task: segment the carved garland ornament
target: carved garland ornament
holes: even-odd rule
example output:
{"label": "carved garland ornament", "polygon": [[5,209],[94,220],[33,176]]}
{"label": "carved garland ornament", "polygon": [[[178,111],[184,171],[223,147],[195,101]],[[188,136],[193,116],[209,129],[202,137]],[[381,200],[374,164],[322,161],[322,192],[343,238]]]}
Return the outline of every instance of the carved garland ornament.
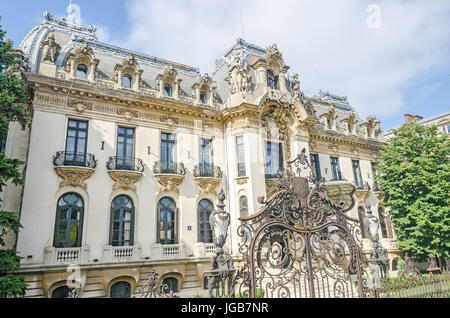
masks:
{"label": "carved garland ornament", "polygon": [[206,193],[204,194],[210,193],[216,195],[217,195],[216,189],[219,185],[221,183],[221,179],[219,178],[205,177],[196,177],[195,180],[200,190],[200,193]]}
{"label": "carved garland ornament", "polygon": [[70,186],[86,188],[85,180],[93,174],[94,170],[86,168],[68,167],[55,167],[55,172],[64,180],[59,183],[59,187]]}
{"label": "carved garland ornament", "polygon": [[142,176],[142,174],[138,172],[128,171],[108,171],[109,176],[113,179],[115,183],[114,182],[113,190],[121,189],[130,190],[136,190],[134,183],[140,180]]}
{"label": "carved garland ornament", "polygon": [[154,176],[159,185],[160,189],[158,190],[161,192],[169,192],[171,191],[177,193],[179,192],[178,188],[181,183],[182,183],[184,179],[184,175],[172,175],[160,174]]}

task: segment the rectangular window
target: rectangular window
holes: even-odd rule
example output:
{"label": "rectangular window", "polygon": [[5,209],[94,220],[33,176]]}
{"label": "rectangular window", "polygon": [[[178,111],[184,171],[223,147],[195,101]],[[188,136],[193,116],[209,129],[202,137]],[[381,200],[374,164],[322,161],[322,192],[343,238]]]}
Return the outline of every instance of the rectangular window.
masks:
{"label": "rectangular window", "polygon": [[1,138],[0,143],[1,141],[0,148],[0,153],[4,154],[5,153],[7,138],[7,134],[3,134],[5,135],[1,135],[0,140]]}
{"label": "rectangular window", "polygon": [[379,186],[377,181],[376,180],[377,173],[376,168],[376,164],[373,162],[371,162],[371,165],[372,175],[374,182],[373,187],[374,189],[372,190],[377,191],[379,191]]}
{"label": "rectangular window", "polygon": [[315,179],[317,180],[321,179],[320,165],[319,160],[319,155],[317,154],[311,154],[310,156],[310,160],[312,168],[312,172],[313,174]]}
{"label": "rectangular window", "polygon": [[352,160],[352,166],[354,178],[355,183],[357,187],[358,188],[362,188],[363,186],[362,176],[361,175],[360,164],[358,160]]}
{"label": "rectangular window", "polygon": [[266,156],[265,173],[266,179],[279,178],[279,172],[283,172],[283,150],[282,143],[278,143],[266,142]]}
{"label": "rectangular window", "polygon": [[135,129],[126,127],[118,127],[117,144],[117,150],[116,154],[117,158],[116,166],[118,170],[134,170],[135,161],[134,156],[134,143]]}
{"label": "rectangular window", "polygon": [[200,146],[199,161],[200,175],[203,176],[207,176],[211,174],[212,162],[212,139],[202,139],[204,138],[200,139]]}
{"label": "rectangular window", "polygon": [[339,158],[335,157],[330,157],[332,174],[332,180],[342,180],[342,177],[339,165]]}
{"label": "rectangular window", "polygon": [[69,119],[66,139],[65,156],[65,160],[64,165],[84,166],[86,161],[87,136],[88,132],[88,121],[82,121]]}
{"label": "rectangular window", "polygon": [[243,136],[237,136],[236,139],[237,157],[237,161],[238,177],[241,177],[246,176],[245,162],[244,143]]}
{"label": "rectangular window", "polygon": [[167,133],[162,133],[161,136],[161,172],[172,172],[176,171],[176,168],[174,163],[175,159],[175,137],[173,134]]}

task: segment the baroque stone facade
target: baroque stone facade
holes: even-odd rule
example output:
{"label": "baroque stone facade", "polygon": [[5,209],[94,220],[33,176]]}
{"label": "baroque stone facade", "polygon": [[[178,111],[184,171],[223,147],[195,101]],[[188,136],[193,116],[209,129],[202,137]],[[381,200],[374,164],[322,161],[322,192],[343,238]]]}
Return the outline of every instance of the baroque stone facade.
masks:
{"label": "baroque stone facade", "polygon": [[[73,263],[80,272],[80,297],[108,297],[114,295],[117,284],[125,284],[131,296],[153,268],[182,296],[203,294],[204,273],[214,252],[208,221],[220,189],[227,191],[226,208],[231,218],[227,247],[233,256],[239,257],[237,230],[240,216],[257,211],[260,205],[258,198],[269,195],[278,174],[285,170],[285,165],[304,149],[314,163],[315,173],[328,180],[346,180],[354,182],[357,188],[354,208],[349,212],[353,218],[363,217],[366,199],[383,217],[382,238],[392,260],[398,255],[388,213],[383,207],[382,196],[375,190],[373,161],[384,142],[379,121],[373,116],[361,119],[346,98],[321,91],[310,98],[302,92],[298,74],[290,75],[282,54],[275,44],[264,49],[239,39],[225,55],[217,61],[213,75],[203,74],[196,68],[102,43],[97,40],[94,27],[79,26],[45,13],[44,21],[27,35],[20,47],[27,65],[23,72],[32,95],[32,135],[25,131],[14,147],[28,148],[25,182],[20,210],[22,228],[17,247],[23,258],[21,272],[25,274],[30,285],[27,296],[50,297],[67,285],[68,266]],[[49,158],[57,152],[64,153],[60,165],[54,168]],[[69,230],[61,223],[66,212],[75,213]],[[88,154],[95,156],[97,164],[90,169],[86,159]],[[367,253],[371,245],[364,240]]]}

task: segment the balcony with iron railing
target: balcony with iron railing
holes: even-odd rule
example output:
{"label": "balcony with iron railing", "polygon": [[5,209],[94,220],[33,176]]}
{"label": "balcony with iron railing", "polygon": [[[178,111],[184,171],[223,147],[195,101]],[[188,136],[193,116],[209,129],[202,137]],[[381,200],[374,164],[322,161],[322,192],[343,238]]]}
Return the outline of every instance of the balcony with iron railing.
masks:
{"label": "balcony with iron railing", "polygon": [[144,165],[142,160],[138,158],[132,157],[110,156],[106,164],[107,169],[111,171],[114,170],[135,171],[134,172],[142,173],[144,170]]}
{"label": "balcony with iron railing", "polygon": [[134,184],[142,178],[143,172],[145,168],[142,160],[138,158],[132,157],[110,156],[106,164],[109,176],[113,179],[115,183],[113,187],[114,191],[116,189],[134,190],[136,189]]}
{"label": "balcony with iron railing", "polygon": [[60,185],[60,187],[68,186],[81,187],[85,188],[86,186],[85,180],[93,174],[97,165],[97,161],[92,153],[78,152],[74,152],[58,151],[53,157],[53,163],[56,174],[62,178]]}
{"label": "balcony with iron railing", "polygon": [[86,168],[95,169],[97,165],[97,162],[94,155],[90,153],[78,152],[74,152],[58,151],[54,157],[53,155],[53,163],[55,167],[69,166],[82,167]]}
{"label": "balcony with iron railing", "polygon": [[184,179],[186,174],[186,170],[183,163],[179,163],[171,161],[157,161],[154,163],[153,170],[154,176],[160,187],[160,192],[169,191],[178,193],[178,186],[182,183]]}
{"label": "balcony with iron railing", "polygon": [[216,191],[217,186],[221,183],[223,175],[221,168],[212,164],[204,164],[204,163],[195,166],[193,171],[194,179],[198,186],[201,193],[208,193],[217,194]]}

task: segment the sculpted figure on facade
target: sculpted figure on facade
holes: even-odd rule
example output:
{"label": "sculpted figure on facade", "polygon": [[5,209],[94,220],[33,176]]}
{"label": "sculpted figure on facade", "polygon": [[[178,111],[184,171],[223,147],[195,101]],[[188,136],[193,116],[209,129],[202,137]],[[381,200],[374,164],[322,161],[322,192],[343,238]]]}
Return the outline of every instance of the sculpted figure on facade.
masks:
{"label": "sculpted figure on facade", "polygon": [[11,47],[9,54],[13,55],[17,63],[9,66],[6,71],[7,74],[14,74],[20,77],[23,73],[29,72],[31,69],[27,62],[28,62],[28,57],[24,55],[23,51],[16,49],[12,48],[12,44],[10,39],[6,38],[5,38],[4,42],[8,43]]}
{"label": "sculpted figure on facade", "polygon": [[230,91],[233,94],[241,92],[250,93],[251,91],[251,77],[242,66],[240,61],[241,57],[237,56],[234,60],[230,67],[227,75],[225,79],[228,82]]}
{"label": "sculpted figure on facade", "polygon": [[53,33],[50,33],[46,40],[41,41],[40,46],[42,49],[42,61],[47,61],[53,63],[55,63],[56,59],[56,57],[61,48],[61,46],[57,43],[56,42],[55,37]]}

